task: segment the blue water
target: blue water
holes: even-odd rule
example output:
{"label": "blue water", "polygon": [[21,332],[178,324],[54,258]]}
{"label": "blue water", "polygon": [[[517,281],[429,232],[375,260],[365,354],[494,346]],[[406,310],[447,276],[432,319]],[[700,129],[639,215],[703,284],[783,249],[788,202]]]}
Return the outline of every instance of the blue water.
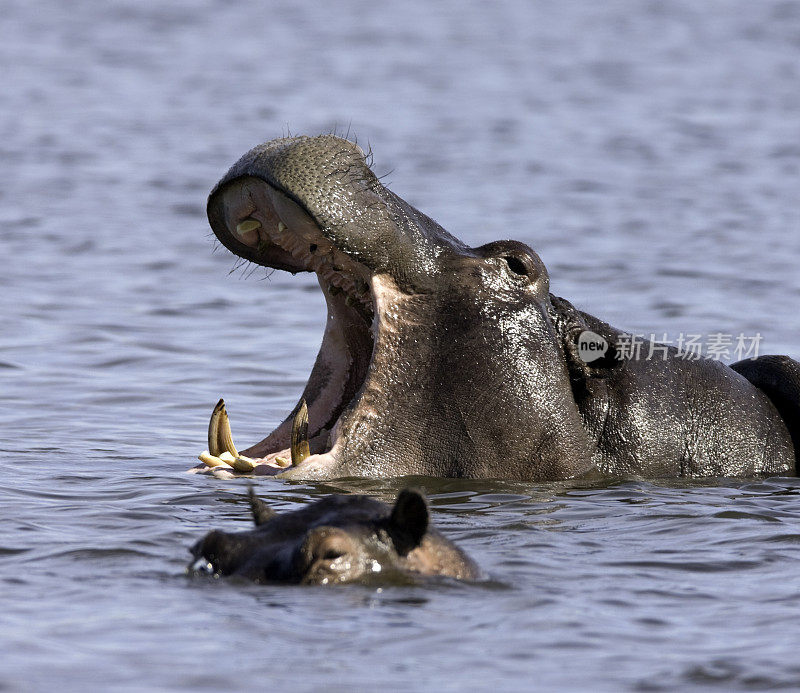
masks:
{"label": "blue water", "polygon": [[[416,479],[430,494],[435,522],[477,559],[491,579],[477,585],[323,589],[243,586],[185,577],[187,547],[210,528],[246,528],[245,483],[185,475],[204,442],[209,410],[224,395],[240,445],[257,440],[291,409],[305,383],[322,334],[325,307],[313,278],[236,270],[233,257],[213,243],[204,214],[205,196],[229,165],[254,144],[286,133],[348,132],[374,151],[376,170],[393,190],[472,244],[508,237],[529,242],[547,263],[554,292],[622,328],[645,334],[761,334],[760,352],[800,355],[800,3],[791,1],[607,2],[383,3],[193,2],[5,0],[0,21],[0,317],[0,519],[0,690],[285,689],[426,690],[720,690],[800,687],[800,505],[797,479],[663,483],[638,480],[587,486]],[[260,480],[257,491],[279,509],[297,508],[323,493],[361,491],[389,499],[407,480],[351,480],[322,485]]]}

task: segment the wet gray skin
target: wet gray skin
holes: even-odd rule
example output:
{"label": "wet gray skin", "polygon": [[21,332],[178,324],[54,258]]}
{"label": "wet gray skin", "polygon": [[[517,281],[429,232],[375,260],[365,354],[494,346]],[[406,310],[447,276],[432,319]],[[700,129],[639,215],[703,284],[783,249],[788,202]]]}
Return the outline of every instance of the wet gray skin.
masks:
{"label": "wet gray skin", "polygon": [[393,507],[372,498],[360,495],[330,495],[298,511],[277,514],[256,497],[251,487],[250,501],[256,528],[246,532],[230,533],[211,531],[191,549],[194,559],[189,569],[224,576],[236,576],[262,583],[279,582],[310,584],[329,584],[358,582],[381,583],[406,581],[423,576],[445,576],[461,579],[476,579],[480,572],[476,564],[457,547],[431,526],[428,507],[424,497],[415,489],[406,489],[399,494]]}
{"label": "wet gray skin", "polygon": [[[374,177],[359,146],[334,136],[280,138],[252,149],[233,167],[209,195],[208,216],[216,237],[232,252],[255,263],[291,272],[316,271],[329,310],[321,349],[302,396],[308,404],[310,457],[281,471],[274,458],[288,458],[292,416],[243,454],[258,459],[254,474],[276,474],[293,478],[418,475],[534,480],[556,480],[601,474],[679,477],[794,473],[800,406],[800,364],[786,357],[767,357],[729,367],[715,360],[685,360],[670,346],[648,359],[649,343],[643,345],[638,359],[619,358],[625,334],[550,294],[548,272],[534,250],[516,241],[499,241],[471,249],[386,188]],[[608,343],[601,357],[587,364],[579,355],[577,337],[588,328]]]}

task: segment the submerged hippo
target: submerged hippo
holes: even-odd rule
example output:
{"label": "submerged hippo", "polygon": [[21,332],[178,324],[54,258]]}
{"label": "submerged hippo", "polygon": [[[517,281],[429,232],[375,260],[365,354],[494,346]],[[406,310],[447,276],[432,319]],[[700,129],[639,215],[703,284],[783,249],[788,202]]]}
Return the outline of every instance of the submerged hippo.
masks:
{"label": "submerged hippo", "polygon": [[417,576],[446,576],[461,579],[479,578],[479,569],[471,559],[430,525],[428,505],[417,490],[407,489],[400,492],[393,507],[372,498],[360,495],[330,495],[302,509],[278,515],[255,496],[251,487],[250,502],[256,528],[247,532],[229,533],[214,530],[193,546],[194,568],[224,576],[234,575],[259,582],[283,582],[309,584],[343,583],[378,579],[382,582]]}
{"label": "submerged hippo", "polygon": [[[787,357],[765,357],[728,366],[710,359],[686,360],[672,347],[659,347],[662,358],[619,358],[624,333],[549,293],[548,272],[535,251],[518,241],[498,241],[470,248],[386,188],[371,171],[359,146],[334,136],[280,138],[254,148],[232,167],[208,197],[208,216],[215,235],[233,253],[252,262],[290,272],[315,272],[329,309],[322,345],[302,396],[304,404],[261,441],[241,453],[254,472],[294,478],[419,475],[552,481],[598,474],[679,477],[794,473],[800,438],[800,364]],[[234,450],[222,404],[211,419],[210,457]],[[577,342],[588,331],[602,347],[592,360],[582,358]]]}

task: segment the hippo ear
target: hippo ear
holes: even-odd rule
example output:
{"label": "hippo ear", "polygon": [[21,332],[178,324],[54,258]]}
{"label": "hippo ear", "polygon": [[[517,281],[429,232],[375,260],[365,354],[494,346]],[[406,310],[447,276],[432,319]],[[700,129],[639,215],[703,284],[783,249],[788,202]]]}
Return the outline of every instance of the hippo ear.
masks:
{"label": "hippo ear", "polygon": [[429,521],[429,511],[427,503],[421,492],[415,489],[403,489],[398,496],[388,521],[387,529],[398,553],[404,556],[419,545],[428,529]]}
{"label": "hippo ear", "polygon": [[[576,309],[568,300],[550,294],[550,316],[563,346],[571,379],[577,381],[593,378],[605,378],[624,364],[620,357],[616,338],[612,330],[605,324],[595,320],[590,326],[587,321],[587,316]],[[591,346],[591,350],[581,351],[584,346]]]}
{"label": "hippo ear", "polygon": [[255,524],[256,526],[260,526],[275,516],[275,511],[258,498],[255,493],[252,485],[250,485],[248,491],[248,497]]}

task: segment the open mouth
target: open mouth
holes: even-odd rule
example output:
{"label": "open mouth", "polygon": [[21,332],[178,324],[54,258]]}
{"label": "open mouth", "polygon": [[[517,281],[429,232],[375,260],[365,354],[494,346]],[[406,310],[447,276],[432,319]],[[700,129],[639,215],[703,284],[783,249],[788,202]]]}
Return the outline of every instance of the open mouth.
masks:
{"label": "open mouth", "polygon": [[373,288],[373,274],[369,268],[335,245],[311,215],[288,195],[259,178],[246,177],[229,182],[211,195],[207,212],[216,237],[234,254],[261,265],[294,273],[306,271],[316,273],[327,304],[328,315],[321,347],[297,407],[284,421],[259,443],[239,452],[233,443],[223,401],[214,408],[209,427],[209,450],[199,457],[207,468],[234,473],[278,474],[299,466],[330,464],[334,460],[339,423],[344,413],[355,407],[366,380],[373,354],[377,332],[376,305]]}

